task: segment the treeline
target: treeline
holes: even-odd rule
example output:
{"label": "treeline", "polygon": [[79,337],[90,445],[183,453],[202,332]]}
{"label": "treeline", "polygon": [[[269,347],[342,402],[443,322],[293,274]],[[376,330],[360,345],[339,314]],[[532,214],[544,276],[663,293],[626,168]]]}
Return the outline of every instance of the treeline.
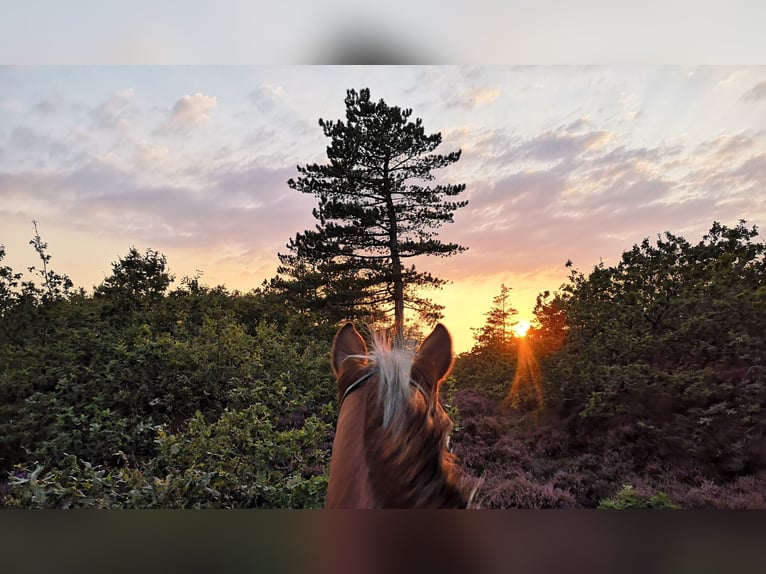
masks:
{"label": "treeline", "polygon": [[[336,414],[335,388],[328,358],[331,341],[341,319],[324,306],[315,310],[269,282],[246,294],[200,284],[200,278],[183,278],[175,288],[163,254],[133,250],[113,264],[112,273],[89,294],[53,270],[46,246],[37,234],[32,242],[42,264],[26,277],[3,265],[4,249],[0,247],[0,468],[5,480],[2,505],[22,507],[235,508],[322,507]],[[511,305],[512,290],[504,286],[476,333],[474,349],[460,356],[442,397],[457,425],[451,444],[469,473],[484,478],[477,497],[486,508],[633,507],[740,508],[766,507],[766,342],[766,244],[757,240],[757,231],[742,222],[733,229],[716,223],[697,245],[670,233],[632,247],[615,266],[598,265],[587,275],[571,267],[568,280],[557,292],[540,294],[535,311],[536,323],[523,339],[513,335],[516,311]]]}

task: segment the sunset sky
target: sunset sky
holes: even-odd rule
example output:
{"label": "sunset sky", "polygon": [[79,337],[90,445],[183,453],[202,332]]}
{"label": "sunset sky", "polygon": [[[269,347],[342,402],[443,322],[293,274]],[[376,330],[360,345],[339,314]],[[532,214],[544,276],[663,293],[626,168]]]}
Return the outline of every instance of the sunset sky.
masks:
{"label": "sunset sky", "polygon": [[697,242],[715,220],[733,226],[741,218],[764,229],[766,218],[766,67],[595,66],[591,67],[424,66],[392,67],[247,66],[121,67],[0,67],[0,242],[7,250],[5,263],[20,271],[39,262],[30,244],[35,219],[50,250],[53,268],[89,290],[110,274],[111,264],[133,247],[163,252],[176,279],[203,271],[203,283],[248,291],[273,275],[288,239],[315,224],[311,211],[317,200],[288,188],[286,181],[297,174],[296,165],[324,161],[327,142],[317,120],[343,118],[345,89],[369,87],[373,98],[411,109],[429,132],[442,132],[441,152],[463,150],[462,160],[437,174],[444,180],[465,183],[469,205],[455,213],[455,223],[442,228],[440,238],[467,246],[467,252],[448,259],[422,258],[415,265],[453,282],[431,297],[446,306],[444,323],[454,335],[457,352],[471,348],[471,327],[479,327],[502,283],[512,287],[511,300],[521,319],[530,319],[537,293],[557,289],[566,278],[565,261],[586,272],[601,260],[612,265],[633,244],[667,230]]}

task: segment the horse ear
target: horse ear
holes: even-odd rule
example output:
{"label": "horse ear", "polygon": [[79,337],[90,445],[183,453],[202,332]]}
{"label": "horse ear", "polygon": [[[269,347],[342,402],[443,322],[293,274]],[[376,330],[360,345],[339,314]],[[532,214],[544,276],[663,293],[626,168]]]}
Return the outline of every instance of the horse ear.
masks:
{"label": "horse ear", "polygon": [[452,339],[447,329],[440,323],[436,325],[433,331],[422,343],[415,357],[415,361],[421,364],[430,370],[434,377],[436,383],[440,382],[448,376],[453,364],[452,345]]}
{"label": "horse ear", "polygon": [[334,340],[331,356],[332,369],[337,378],[340,374],[344,365],[344,361],[350,356],[367,354],[367,349],[364,340],[354,327],[352,323],[349,322],[338,331]]}

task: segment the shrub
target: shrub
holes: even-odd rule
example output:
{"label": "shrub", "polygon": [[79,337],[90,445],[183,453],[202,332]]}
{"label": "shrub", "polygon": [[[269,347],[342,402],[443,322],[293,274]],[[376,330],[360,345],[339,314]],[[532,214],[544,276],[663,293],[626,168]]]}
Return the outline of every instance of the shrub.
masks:
{"label": "shrub", "polygon": [[639,508],[646,509],[650,508],[661,509],[678,509],[680,507],[672,502],[667,494],[662,492],[649,496],[636,492],[632,485],[625,485],[614,497],[600,501],[598,508],[605,509],[618,509]]}

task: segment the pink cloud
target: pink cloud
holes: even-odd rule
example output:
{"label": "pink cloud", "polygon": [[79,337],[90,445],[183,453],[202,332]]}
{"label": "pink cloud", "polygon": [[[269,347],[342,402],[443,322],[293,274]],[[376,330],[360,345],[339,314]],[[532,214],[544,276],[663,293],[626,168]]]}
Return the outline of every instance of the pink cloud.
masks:
{"label": "pink cloud", "polygon": [[158,133],[163,134],[186,131],[203,123],[209,120],[213,112],[217,106],[217,98],[214,96],[209,96],[198,92],[193,95],[185,95],[176,101],[166,120],[158,130]]}
{"label": "pink cloud", "polygon": [[758,83],[749,90],[742,94],[741,99],[744,100],[757,101],[766,100],[766,81]]}

